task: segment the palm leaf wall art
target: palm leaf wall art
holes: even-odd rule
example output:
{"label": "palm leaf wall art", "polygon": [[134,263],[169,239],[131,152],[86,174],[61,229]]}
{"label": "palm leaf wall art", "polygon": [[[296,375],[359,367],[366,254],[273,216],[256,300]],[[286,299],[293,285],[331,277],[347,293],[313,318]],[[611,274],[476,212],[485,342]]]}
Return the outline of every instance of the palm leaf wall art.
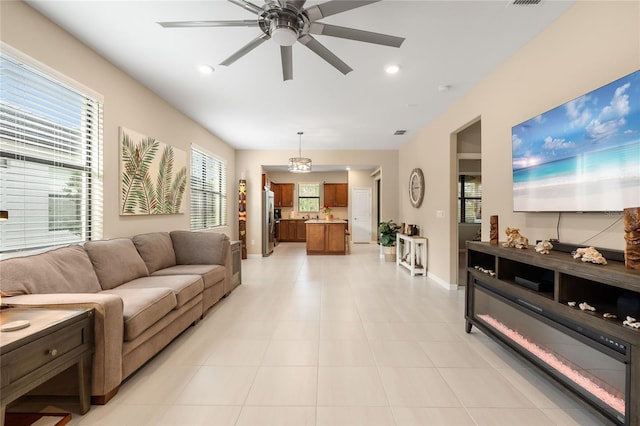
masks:
{"label": "palm leaf wall art", "polygon": [[121,178],[120,182],[121,188],[121,215],[175,214],[182,213],[182,199],[186,186],[186,152],[128,129],[120,127]]}

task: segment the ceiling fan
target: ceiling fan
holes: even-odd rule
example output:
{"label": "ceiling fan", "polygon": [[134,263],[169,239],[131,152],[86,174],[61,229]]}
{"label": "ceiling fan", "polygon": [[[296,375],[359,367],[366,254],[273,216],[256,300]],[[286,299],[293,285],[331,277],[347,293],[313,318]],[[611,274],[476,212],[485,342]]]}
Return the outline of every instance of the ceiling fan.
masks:
{"label": "ceiling fan", "polygon": [[399,37],[317,22],[323,18],[374,3],[381,0],[333,0],[304,9],[305,0],[265,0],[265,4],[261,7],[245,0],[229,0],[230,2],[256,14],[258,19],[252,20],[194,21],[172,22],[158,22],[163,28],[226,27],[259,27],[261,34],[223,61],[220,65],[229,66],[267,40],[272,39],[280,46],[284,82],[293,79],[292,46],[296,41],[301,43],[344,74],[350,73],[352,69],[311,35],[324,35],[399,48],[405,39]]}

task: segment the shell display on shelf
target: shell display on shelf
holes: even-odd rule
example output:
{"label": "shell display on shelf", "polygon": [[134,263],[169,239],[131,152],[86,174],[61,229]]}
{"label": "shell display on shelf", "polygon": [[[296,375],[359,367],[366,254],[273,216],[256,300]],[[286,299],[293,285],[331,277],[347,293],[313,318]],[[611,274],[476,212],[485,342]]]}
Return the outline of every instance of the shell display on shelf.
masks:
{"label": "shell display on shelf", "polygon": [[594,307],[585,302],[583,302],[578,305],[580,309],[584,311],[588,311],[595,312],[596,310]]}
{"label": "shell display on shelf", "polygon": [[524,249],[528,248],[528,239],[520,234],[519,228],[513,228],[507,227],[505,231],[507,235],[507,241],[503,243],[503,247],[514,247],[520,249]]}
{"label": "shell display on shelf", "polygon": [[575,259],[581,258],[582,262],[590,262],[596,264],[607,264],[606,259],[593,247],[588,247],[584,248],[579,248],[574,252],[573,257]]}
{"label": "shell display on shelf", "polygon": [[536,252],[540,254],[549,254],[550,250],[553,248],[553,244],[547,240],[543,240],[539,242],[538,242],[535,247]]}

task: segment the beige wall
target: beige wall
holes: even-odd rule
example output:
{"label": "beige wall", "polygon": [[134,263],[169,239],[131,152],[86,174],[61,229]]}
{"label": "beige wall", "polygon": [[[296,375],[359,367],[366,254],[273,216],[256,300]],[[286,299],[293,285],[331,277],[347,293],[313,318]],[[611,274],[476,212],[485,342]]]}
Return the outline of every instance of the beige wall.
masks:
{"label": "beige wall", "polygon": [[[119,216],[118,127],[122,126],[150,136],[189,153],[191,142],[198,145],[226,161],[230,177],[235,176],[235,154],[232,148],[171,106],[166,102],[24,3],[17,1],[1,1],[0,34],[3,42],[104,96],[104,237],[130,236],[139,233],[166,230],[189,229],[189,194],[183,199],[186,214],[154,216]],[[230,208],[228,218],[229,228],[218,229],[231,235],[236,235],[237,216],[235,210]],[[229,193],[232,206],[237,197],[233,178],[229,180]]]}
{"label": "beige wall", "polygon": [[[380,167],[382,171],[381,188],[381,214],[383,218],[398,218],[398,151],[392,150],[375,150],[363,151],[305,151],[305,155],[312,159],[314,165],[343,165],[355,168],[359,166],[371,166]],[[261,178],[263,165],[270,165],[285,164],[292,152],[288,151],[273,151],[241,150],[236,152],[236,168],[238,178],[245,178],[247,182],[247,252],[254,255],[261,254]],[[351,188],[354,184],[351,178],[352,173],[357,182],[358,187],[362,187],[361,173],[350,171],[348,182]],[[369,179],[368,185],[373,186],[373,180]],[[237,178],[234,184],[237,188]]]}
{"label": "beige wall", "polygon": [[[429,275],[444,284],[457,283],[457,261],[455,169],[455,133],[481,118],[483,199],[483,217],[498,214],[502,238],[506,226],[519,227],[528,240],[555,238],[558,214],[548,213],[541,214],[512,212],[511,179],[511,130],[512,126],[632,72],[640,67],[640,2],[589,1],[578,2],[562,16],[479,84],[466,96],[425,128],[399,151],[400,185],[406,183],[411,168],[422,167],[426,181],[426,198],[420,209],[411,208],[406,191],[400,191],[400,218],[403,222],[419,224],[429,239]],[[588,244],[621,250],[624,246],[622,223],[606,229],[620,217],[616,214],[585,214],[563,213],[560,228],[560,239],[565,242],[580,244],[603,231]],[[483,239],[487,240],[489,225],[486,219],[482,225]],[[445,211],[445,218],[435,217],[438,210]]]}

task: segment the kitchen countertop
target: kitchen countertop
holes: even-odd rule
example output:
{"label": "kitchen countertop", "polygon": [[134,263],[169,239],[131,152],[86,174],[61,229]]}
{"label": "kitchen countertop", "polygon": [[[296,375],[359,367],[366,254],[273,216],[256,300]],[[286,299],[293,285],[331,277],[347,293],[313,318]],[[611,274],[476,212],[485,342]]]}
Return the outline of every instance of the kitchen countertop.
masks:
{"label": "kitchen countertop", "polygon": [[330,223],[345,224],[349,223],[345,220],[338,219],[330,220],[324,220],[310,219],[312,220],[308,220],[304,223],[309,224],[319,224]]}

